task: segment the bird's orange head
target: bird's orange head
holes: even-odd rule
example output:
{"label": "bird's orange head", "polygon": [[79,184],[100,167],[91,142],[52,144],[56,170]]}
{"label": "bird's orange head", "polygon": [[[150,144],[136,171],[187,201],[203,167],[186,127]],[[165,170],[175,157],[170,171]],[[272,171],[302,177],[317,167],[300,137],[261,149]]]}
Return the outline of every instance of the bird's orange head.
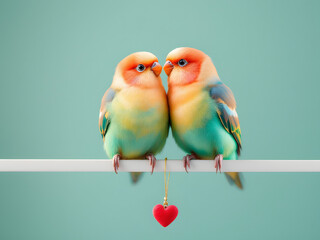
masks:
{"label": "bird's orange head", "polygon": [[169,85],[185,85],[205,80],[216,75],[218,77],[216,70],[209,56],[199,50],[192,48],[184,47],[180,47],[182,48],[177,48],[170,52],[166,58],[166,62],[164,66],[164,70],[168,76],[168,81]]}
{"label": "bird's orange head", "polygon": [[126,85],[138,85],[142,87],[151,87],[162,83],[161,82],[160,74],[162,70],[162,66],[158,62],[158,60],[156,56],[149,52],[137,52],[128,56],[121,61],[120,62],[117,67],[114,79],[114,82],[121,81]]}

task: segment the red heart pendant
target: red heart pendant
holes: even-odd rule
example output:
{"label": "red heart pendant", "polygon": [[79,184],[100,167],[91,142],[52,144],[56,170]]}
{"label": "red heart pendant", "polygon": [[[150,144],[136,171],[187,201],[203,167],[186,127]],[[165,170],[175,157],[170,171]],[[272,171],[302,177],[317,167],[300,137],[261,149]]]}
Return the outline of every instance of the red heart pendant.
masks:
{"label": "red heart pendant", "polygon": [[166,227],[172,223],[176,218],[178,214],[178,209],[175,205],[171,205],[165,208],[163,205],[159,204],[153,208],[153,214],[156,220],[164,227]]}

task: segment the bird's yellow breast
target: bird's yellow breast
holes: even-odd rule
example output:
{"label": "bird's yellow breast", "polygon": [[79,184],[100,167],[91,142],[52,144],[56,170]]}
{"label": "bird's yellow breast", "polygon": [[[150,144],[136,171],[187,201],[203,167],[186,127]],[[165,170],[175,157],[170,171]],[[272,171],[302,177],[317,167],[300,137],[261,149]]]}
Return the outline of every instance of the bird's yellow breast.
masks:
{"label": "bird's yellow breast", "polygon": [[203,127],[206,122],[210,119],[212,110],[212,102],[209,96],[209,92],[202,90],[204,89],[203,85],[196,83],[183,86],[175,86],[169,89],[168,96],[169,103],[170,109],[170,114],[172,125],[175,129],[175,131],[182,133],[192,128],[199,128]]}
{"label": "bird's yellow breast", "polygon": [[115,120],[119,122],[122,127],[140,137],[152,133],[157,133],[164,130],[167,124],[168,120],[168,107],[166,95],[165,90],[160,88],[156,88],[144,89],[136,87],[130,87],[121,91],[114,100],[112,110]]}

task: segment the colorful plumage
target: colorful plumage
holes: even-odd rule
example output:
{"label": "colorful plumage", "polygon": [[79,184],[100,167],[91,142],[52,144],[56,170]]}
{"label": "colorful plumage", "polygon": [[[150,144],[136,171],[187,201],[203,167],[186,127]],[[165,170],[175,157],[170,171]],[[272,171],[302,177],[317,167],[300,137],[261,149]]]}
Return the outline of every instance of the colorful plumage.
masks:
{"label": "colorful plumage", "polygon": [[[241,133],[239,121],[236,109],[236,103],[232,92],[226,85],[222,83],[212,62],[209,56],[199,50],[191,48],[177,48],[168,54],[164,68],[165,71],[168,76],[168,98],[171,124],[173,135],[178,145],[189,154],[185,156],[183,160],[186,171],[190,165],[190,159],[215,159],[215,167],[221,171],[222,159],[237,159],[241,149]],[[238,173],[227,173],[228,178],[232,180],[239,188],[243,188]]]}
{"label": "colorful plumage", "polygon": [[[108,156],[113,158],[115,172],[117,173],[120,159],[139,159],[144,158],[149,159],[152,173],[156,162],[155,154],[161,151],[165,143],[168,133],[169,122],[168,118],[168,106],[166,93],[161,81],[160,75],[162,68],[157,59],[154,55],[148,52],[137,52],[126,57],[117,66],[111,87],[107,90],[102,99],[99,120],[100,132],[103,138],[104,148]],[[139,174],[132,172],[132,178],[134,182],[138,179]]]}

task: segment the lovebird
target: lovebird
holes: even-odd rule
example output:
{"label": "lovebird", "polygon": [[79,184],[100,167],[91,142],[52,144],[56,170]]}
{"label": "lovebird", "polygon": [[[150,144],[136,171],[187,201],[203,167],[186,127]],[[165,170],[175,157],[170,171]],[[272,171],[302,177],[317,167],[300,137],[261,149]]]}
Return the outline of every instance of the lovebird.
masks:
{"label": "lovebird", "polygon": [[[111,86],[105,93],[102,99],[99,118],[99,122],[100,132],[102,136],[104,149],[108,157],[113,157],[113,161],[114,171],[117,173],[119,166],[120,159],[148,159],[151,166],[151,173],[153,172],[156,162],[155,154],[159,153],[164,146],[168,135],[169,123],[169,113],[166,93],[161,81],[160,74],[162,70],[162,66],[158,63],[157,57],[151,53],[147,52],[136,52],[126,57],[117,65]],[[132,178],[135,183],[138,179],[139,173],[132,173]]]}
{"label": "lovebird", "polygon": [[[183,47],[175,49],[168,54],[164,68],[165,71],[168,76],[168,100],[170,112],[170,120],[173,136],[178,146],[188,153],[183,159],[183,163],[186,171],[190,165],[190,160],[195,159],[215,159],[215,168],[221,172],[222,163],[223,159],[236,159],[240,155],[241,147],[241,133],[238,115],[236,111],[236,102],[232,92],[220,79],[210,57],[201,51],[196,49]],[[226,173],[229,180],[234,183],[241,189],[242,184],[238,173]]]}

